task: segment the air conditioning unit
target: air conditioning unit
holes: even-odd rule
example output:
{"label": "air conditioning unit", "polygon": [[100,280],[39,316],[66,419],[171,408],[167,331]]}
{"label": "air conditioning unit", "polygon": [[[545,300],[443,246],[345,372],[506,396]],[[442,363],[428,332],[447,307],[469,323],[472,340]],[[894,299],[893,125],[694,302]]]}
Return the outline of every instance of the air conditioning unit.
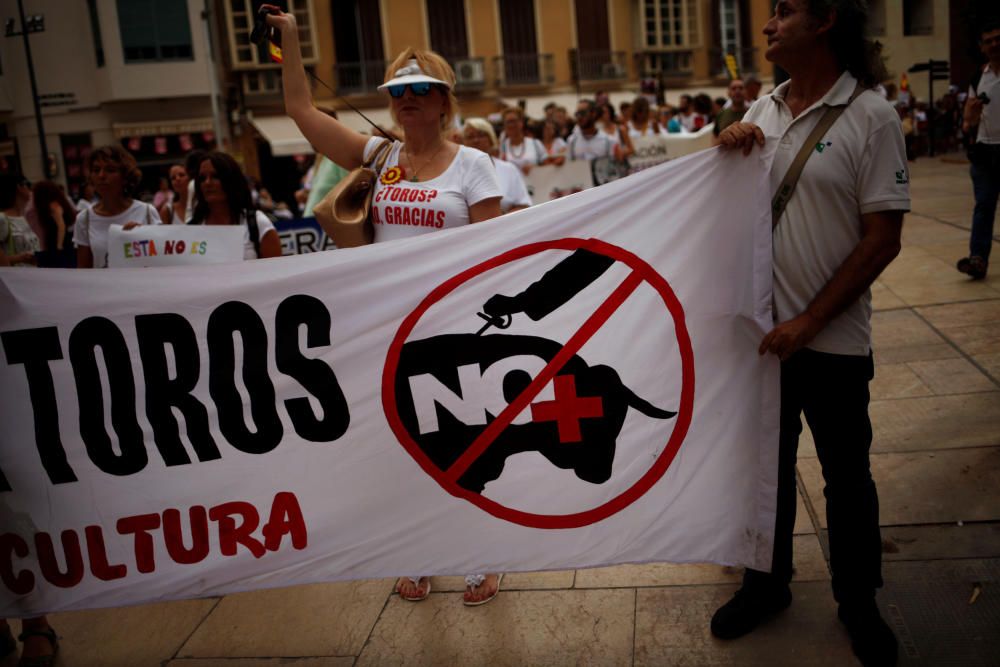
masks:
{"label": "air conditioning unit", "polygon": [[483,85],[485,81],[485,77],[483,61],[479,59],[456,60],[454,70],[456,75],[457,85],[464,86],[479,86]]}

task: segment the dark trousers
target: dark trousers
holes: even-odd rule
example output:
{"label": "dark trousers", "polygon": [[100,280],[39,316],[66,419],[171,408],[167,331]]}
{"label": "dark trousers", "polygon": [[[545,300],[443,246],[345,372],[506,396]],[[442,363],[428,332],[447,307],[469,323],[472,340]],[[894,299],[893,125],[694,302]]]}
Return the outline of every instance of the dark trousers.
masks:
{"label": "dark trousers", "polygon": [[801,415],[804,414],[812,432],[825,483],[826,512],[829,528],[830,560],[834,597],[840,603],[871,600],[881,585],[881,546],[876,488],[870,472],[869,452],[872,439],[871,423],[868,415],[869,383],[873,376],[872,357],[829,354],[803,349],[781,364],[781,411],[776,529],[771,574],[747,570],[743,583],[749,587],[787,586],[792,577],[792,542],[796,511],[796,488],[795,469],[799,436],[802,430]]}
{"label": "dark trousers", "polygon": [[982,152],[983,156],[970,166],[975,202],[970,239],[970,255],[981,257],[987,261],[992,247],[994,223],[1000,189],[1000,146],[988,146]]}

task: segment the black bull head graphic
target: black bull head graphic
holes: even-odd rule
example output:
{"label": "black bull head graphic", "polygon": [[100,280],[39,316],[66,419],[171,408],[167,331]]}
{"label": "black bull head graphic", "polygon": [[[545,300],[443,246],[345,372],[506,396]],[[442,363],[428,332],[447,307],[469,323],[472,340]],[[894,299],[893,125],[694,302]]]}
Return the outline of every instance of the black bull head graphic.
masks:
{"label": "black bull head graphic", "polygon": [[[544,401],[536,397],[530,410],[531,422],[509,425],[458,478],[458,484],[465,489],[480,494],[487,483],[500,477],[508,457],[519,452],[536,451],[560,469],[572,469],[578,478],[599,485],[610,478],[617,440],[629,407],[653,418],[670,419],[677,413],[655,407],[624,385],[615,369],[605,365],[590,366],[580,357],[574,354],[553,379],[556,400]],[[495,363],[516,356],[538,358],[540,368],[558,353],[562,344],[541,337],[518,335],[447,334],[404,343],[394,383],[400,420],[418,446],[440,470],[447,470],[507,404],[514,401],[534,378],[525,370],[511,369],[502,376],[503,403],[488,410],[480,408],[481,419],[469,418],[469,411],[459,410],[464,421],[427,395],[420,395],[422,385],[411,382],[411,378],[432,376],[434,384],[457,400],[471,400],[459,368],[472,366],[479,375]],[[424,434],[417,406],[433,411],[437,423],[428,429],[424,413]]]}

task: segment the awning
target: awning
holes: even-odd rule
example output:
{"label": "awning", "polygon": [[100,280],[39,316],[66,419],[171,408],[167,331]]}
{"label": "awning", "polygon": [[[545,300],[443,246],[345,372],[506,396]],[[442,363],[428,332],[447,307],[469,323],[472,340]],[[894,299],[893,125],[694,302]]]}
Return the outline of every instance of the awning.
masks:
{"label": "awning", "polygon": [[264,140],[268,141],[273,156],[277,157],[294,155],[311,154],[315,152],[313,148],[301,133],[292,119],[286,116],[274,116],[270,117],[253,117],[251,122]]}
{"label": "awning", "polygon": [[115,137],[119,139],[130,137],[157,136],[207,132],[213,132],[213,123],[211,117],[138,122],[124,122],[112,123],[112,127]]}

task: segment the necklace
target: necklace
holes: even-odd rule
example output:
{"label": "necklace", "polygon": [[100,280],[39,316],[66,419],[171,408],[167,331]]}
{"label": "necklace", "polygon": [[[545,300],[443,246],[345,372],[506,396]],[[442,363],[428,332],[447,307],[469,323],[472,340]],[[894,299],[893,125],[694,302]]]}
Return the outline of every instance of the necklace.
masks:
{"label": "necklace", "polygon": [[[419,168],[414,168],[412,175],[409,179],[412,182],[418,182],[418,172],[433,161],[444,146],[445,142],[441,141],[438,147],[429,159],[422,164]],[[410,163],[411,167],[413,167],[415,163],[405,144],[404,144],[403,148],[406,153],[407,159]]]}
{"label": "necklace", "polygon": [[515,147],[512,141],[508,138],[507,140],[509,148],[509,152],[512,157],[519,159],[523,157],[525,153],[526,149],[526,139],[522,138],[522,141],[520,145],[520,152],[515,152]]}

